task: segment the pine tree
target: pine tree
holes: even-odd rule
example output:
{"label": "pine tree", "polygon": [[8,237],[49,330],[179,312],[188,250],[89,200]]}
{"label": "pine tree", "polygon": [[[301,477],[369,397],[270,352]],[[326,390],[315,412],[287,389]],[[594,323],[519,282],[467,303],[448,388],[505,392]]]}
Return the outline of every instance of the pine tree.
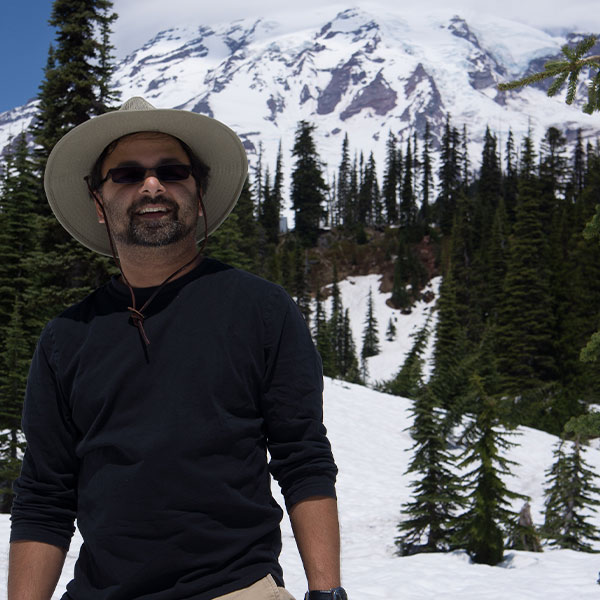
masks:
{"label": "pine tree", "polygon": [[0,422],[1,426],[0,439],[0,512],[9,513],[11,508],[13,495],[12,484],[19,474],[20,468],[20,457],[24,449],[24,442],[20,433],[21,429],[21,414],[27,379],[27,373],[31,356],[31,339],[24,326],[22,314],[23,305],[17,296],[13,304],[13,310],[9,324],[2,330],[3,340],[3,350],[0,356],[0,367],[2,375],[0,382]]}
{"label": "pine tree", "polygon": [[249,180],[247,178],[237,203],[232,213],[236,215],[241,239],[238,244],[239,251],[245,257],[240,262],[240,267],[258,274],[261,274],[261,264],[259,264],[259,249],[259,235],[255,215],[256,210]]}
{"label": "pine tree", "polygon": [[355,197],[353,194],[351,179],[352,175],[352,167],[350,162],[349,149],[349,140],[346,132],[342,146],[342,158],[338,169],[337,184],[337,224],[348,227],[355,223],[355,210],[354,201]]}
{"label": "pine tree", "polygon": [[[528,390],[538,389],[546,382],[554,380],[557,374],[555,361],[553,340],[555,328],[554,313],[550,288],[550,273],[548,265],[548,245],[547,235],[542,224],[545,218],[542,210],[539,183],[534,171],[534,155],[530,139],[525,137],[521,165],[517,218],[511,239],[504,291],[504,298],[498,313],[497,346],[499,370],[505,381],[505,391],[519,395]],[[532,406],[524,408],[525,412],[533,411],[526,419],[537,419],[536,408]]]}
{"label": "pine tree", "polygon": [[395,340],[397,332],[394,322],[392,317],[390,317],[386,331],[386,340],[391,342]]}
{"label": "pine tree", "polygon": [[314,326],[314,331],[313,336],[317,350],[319,353],[322,361],[323,373],[325,376],[336,377],[335,364],[335,358],[333,352],[333,346],[330,326],[327,320],[325,311],[323,307],[322,297],[320,287],[317,286]]}
{"label": "pine tree", "polygon": [[30,300],[31,290],[34,284],[34,265],[31,258],[37,243],[37,216],[34,209],[37,198],[37,183],[32,162],[29,155],[25,132],[15,140],[14,151],[6,153],[0,192],[0,293],[0,337],[2,344],[0,355],[0,438],[0,512],[10,512],[12,501],[12,482],[18,476],[22,451],[22,442],[20,434],[20,419],[29,363],[42,324],[40,318]]}
{"label": "pine tree", "polygon": [[261,204],[260,222],[265,232],[266,242],[277,244],[279,240],[279,224],[282,201],[283,173],[281,143],[278,152],[273,186],[271,187],[269,170],[268,165],[265,171],[265,179],[262,187],[263,195],[263,200]]}
{"label": "pine tree", "polygon": [[410,350],[406,356],[403,364],[396,376],[384,386],[386,392],[408,398],[417,398],[423,391],[424,384],[423,375],[424,354],[430,333],[430,317],[428,317],[426,323],[417,333],[413,344]]}
{"label": "pine tree", "polygon": [[330,318],[327,324],[328,333],[331,344],[331,353],[333,357],[334,365],[332,377],[343,377],[343,371],[344,367],[343,363],[344,345],[344,311],[338,281],[337,267],[334,263],[333,270],[333,280],[331,290],[331,305]]}
{"label": "pine tree", "polygon": [[[38,111],[32,126],[37,156],[36,167],[42,174],[49,153],[59,139],[72,128],[108,110],[117,99],[117,94],[112,91],[111,80],[114,71],[109,40],[110,29],[117,16],[112,10],[112,2],[108,0],[54,0],[52,12],[49,22],[56,30],[55,45],[50,48],[46,67],[38,98]],[[36,287],[35,308],[40,318],[45,321],[68,305],[79,299],[108,278],[111,268],[109,260],[84,248],[72,239],[51,214],[42,189],[40,176],[37,209],[42,218],[39,239],[40,243],[36,260],[38,266]]]}
{"label": "pine tree", "polygon": [[[15,141],[13,153],[6,153],[4,167],[4,178],[0,192],[0,204],[2,208],[0,215],[0,281],[0,331],[7,326],[12,317],[15,298],[23,299],[25,293],[32,285],[32,272],[27,266],[27,260],[36,247],[38,240],[38,220],[35,209],[37,198],[37,179],[27,145],[26,133],[22,133]],[[37,327],[34,323],[31,332],[36,338],[42,325],[38,319]],[[29,340],[29,347],[33,347],[33,342]],[[33,313],[30,318],[37,320]]]}
{"label": "pine tree", "polygon": [[259,215],[259,222],[264,232],[266,243],[277,244],[279,236],[279,215],[277,210],[276,201],[273,195],[273,191],[271,187],[271,181],[269,167],[267,166],[265,170],[264,181],[262,188],[263,194],[261,205],[261,211]]}
{"label": "pine tree", "polygon": [[382,193],[385,207],[386,218],[387,224],[395,224],[398,219],[398,182],[397,175],[398,171],[397,158],[397,139],[390,130],[386,146],[386,163],[383,181]]}
{"label": "pine tree", "polygon": [[377,180],[376,166],[373,153],[371,152],[368,160],[365,166],[358,197],[358,219],[359,223],[366,226],[373,225],[376,223],[378,215],[381,216],[379,209],[379,190]]}
{"label": "pine tree", "polygon": [[440,405],[448,411],[448,421],[450,425],[462,416],[461,400],[467,386],[465,367],[465,363],[467,355],[467,345],[463,328],[461,327],[457,312],[455,284],[450,273],[444,277],[441,287],[437,305],[438,315],[438,323],[436,329],[436,339],[433,357],[434,367],[428,386],[432,395]]}
{"label": "pine tree", "polygon": [[489,246],[489,251],[487,265],[489,293],[489,302],[483,306],[483,310],[491,319],[495,324],[498,309],[503,297],[503,284],[505,279],[507,266],[507,253],[509,241],[508,234],[508,218],[505,209],[504,200],[500,198],[499,203],[494,215]]}
{"label": "pine tree", "polygon": [[502,561],[504,552],[504,537],[513,527],[517,516],[509,510],[510,500],[525,497],[508,490],[501,477],[510,474],[510,467],[516,464],[502,456],[502,452],[513,446],[501,429],[498,418],[498,410],[496,402],[487,392],[483,378],[475,374],[471,380],[471,388],[479,397],[479,411],[474,422],[467,430],[468,447],[462,455],[460,465],[461,469],[473,467],[462,479],[468,481],[470,492],[467,497],[467,510],[457,518],[458,525],[455,541],[458,546],[465,548],[475,563],[495,565]]}
{"label": "pine tree", "polygon": [[[565,430],[565,435],[570,429],[577,431],[570,445],[570,451],[566,448],[567,443],[563,437],[557,444],[554,451],[555,462],[546,473],[544,536],[549,539],[551,546],[589,552],[594,550],[590,542],[600,541],[600,530],[589,521],[589,514],[597,511],[596,507],[600,506],[600,487],[596,484],[597,476],[585,461],[583,456],[586,450],[585,441],[590,435],[583,435],[580,426],[585,423],[587,415],[570,421]],[[593,436],[597,435],[600,419],[593,424]]]}
{"label": "pine tree", "polygon": [[461,485],[454,473],[454,460],[447,448],[442,419],[435,406],[435,399],[426,391],[416,397],[412,412],[414,419],[410,432],[414,441],[412,458],[406,473],[416,476],[410,485],[412,501],[406,503],[402,506],[403,518],[397,526],[399,534],[395,541],[399,555],[408,555],[420,552],[433,552],[450,550],[455,531],[454,518],[463,502],[460,492]]}
{"label": "pine tree", "polygon": [[566,139],[556,127],[549,127],[541,143],[539,172],[540,188],[543,199],[544,220],[543,225],[549,228],[554,211],[564,194],[566,186],[566,170],[567,164],[565,155],[566,147]]}
{"label": "pine tree", "polygon": [[356,349],[352,334],[352,331],[349,314],[349,310],[345,309],[342,322],[342,343],[340,359],[340,377],[345,380],[354,383],[363,383],[360,376],[360,372]]}
{"label": "pine tree", "polygon": [[291,194],[292,204],[295,214],[295,229],[302,243],[311,246],[315,244],[318,236],[320,221],[324,213],[323,208],[327,187],[322,174],[321,162],[318,156],[313,138],[315,126],[301,120],[295,134],[295,142],[292,153],[296,160],[292,174]]}
{"label": "pine tree", "polygon": [[40,87],[39,108],[34,125],[35,141],[40,147],[41,166],[45,166],[45,159],[57,141],[72,128],[99,114],[106,112],[116,101],[118,95],[110,85],[114,67],[109,39],[111,25],[118,17],[112,10],[113,3],[109,0],[54,0],[49,24],[56,29],[55,46],[50,49],[44,79]]}
{"label": "pine tree", "polygon": [[374,314],[373,298],[371,289],[369,289],[367,308],[363,333],[361,357],[364,359],[374,356],[380,353],[378,330],[378,326],[376,318]]}
{"label": "pine tree", "polygon": [[206,254],[211,257],[235,267],[243,268],[248,266],[247,256],[241,251],[240,247],[243,239],[237,214],[233,211],[219,228],[210,238],[206,248]]}
{"label": "pine tree", "polygon": [[421,195],[421,205],[419,211],[419,221],[424,225],[424,231],[428,231],[427,230],[432,218],[431,213],[431,201],[433,189],[433,175],[431,157],[431,137],[429,121],[426,120],[425,132],[423,142],[424,142],[421,160],[422,164]]}
{"label": "pine tree", "polygon": [[505,171],[502,183],[502,190],[505,207],[507,212],[508,222],[511,227],[514,222],[516,214],[517,193],[518,183],[517,161],[513,135],[512,130],[509,130],[505,150]]}
{"label": "pine tree", "polygon": [[435,213],[442,233],[446,235],[450,234],[457,202],[457,196],[461,187],[461,167],[459,162],[458,139],[458,131],[451,126],[450,116],[448,116],[441,142],[440,159],[440,167],[438,173],[440,191],[436,201]]}
{"label": "pine tree", "polygon": [[417,211],[413,185],[413,168],[412,170],[413,157],[410,140],[407,143],[404,167],[404,177],[402,183],[400,197],[400,226],[408,229],[415,225]]}
{"label": "pine tree", "polygon": [[[579,242],[577,261],[578,266],[582,271],[580,278],[584,285],[580,286],[578,300],[594,302],[595,297],[589,297],[589,292],[598,288],[594,284],[599,281],[594,270],[599,267],[600,247],[600,204],[596,204],[600,188],[600,151],[588,149],[587,156],[586,185],[579,202],[581,206],[582,216],[587,223],[583,231],[583,240]],[[600,330],[592,334],[588,332],[586,336],[586,342],[581,351],[581,360],[597,371],[597,367],[594,363],[600,359]],[[587,308],[593,309],[594,304],[586,304]],[[598,323],[592,322],[592,328],[596,327]],[[588,316],[588,320],[594,319]]]}
{"label": "pine tree", "polygon": [[296,245],[294,252],[295,273],[294,282],[294,298],[307,324],[310,324],[310,317],[311,313],[310,302],[310,295],[308,290],[307,277],[307,264],[306,251],[300,245]]}

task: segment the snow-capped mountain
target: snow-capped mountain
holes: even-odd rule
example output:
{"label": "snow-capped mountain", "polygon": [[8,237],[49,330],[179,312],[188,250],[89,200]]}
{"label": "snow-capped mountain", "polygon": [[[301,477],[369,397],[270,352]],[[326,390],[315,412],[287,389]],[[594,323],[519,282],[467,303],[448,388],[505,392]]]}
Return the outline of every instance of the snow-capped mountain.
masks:
{"label": "snow-capped mountain", "polygon": [[[471,160],[476,165],[486,125],[504,141],[510,127],[518,141],[530,128],[537,139],[553,124],[572,136],[581,127],[585,137],[595,137],[600,128],[600,115],[588,116],[573,107],[565,106],[561,98],[550,99],[545,96],[544,85],[515,92],[500,93],[495,85],[539,69],[548,59],[559,56],[561,46],[569,40],[520,23],[474,13],[465,18],[446,12],[403,15],[400,6],[397,12],[374,12],[351,7],[324,20],[322,12],[296,20],[245,19],[210,27],[190,23],[158,33],[143,46],[119,62],[114,81],[123,99],[140,94],[157,106],[183,108],[211,115],[229,124],[242,138],[253,163],[263,142],[265,162],[272,164],[280,141],[288,163],[296,125],[302,119],[315,123],[318,149],[332,173],[338,165],[343,135],[348,132],[351,148],[373,153],[381,169],[384,163],[385,145],[389,130],[405,141],[415,132],[422,134],[427,119],[437,140],[448,114],[455,126],[468,128],[472,146]],[[29,124],[35,109],[34,103],[0,114],[0,148]]]}

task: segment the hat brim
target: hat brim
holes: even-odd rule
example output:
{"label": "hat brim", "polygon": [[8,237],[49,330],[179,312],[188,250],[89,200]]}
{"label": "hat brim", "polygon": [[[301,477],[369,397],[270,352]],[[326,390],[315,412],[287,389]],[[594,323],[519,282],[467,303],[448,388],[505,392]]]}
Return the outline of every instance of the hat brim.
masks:
{"label": "hat brim", "polygon": [[[171,109],[154,109],[150,110],[131,110],[110,112],[87,121],[70,131],[55,145],[48,159],[44,177],[44,184],[48,201],[58,221],[73,237],[89,249],[105,255],[111,255],[111,248],[105,226],[99,223],[93,202],[90,198],[84,177],[90,174],[94,164],[106,146],[122,136],[139,132],[161,132],[178,138],[187,144],[201,161],[210,167],[209,183],[203,198],[209,235],[217,229],[233,209],[242,190],[248,171],[247,157],[240,139],[230,128],[214,119],[193,112]],[[200,218],[196,237],[198,241],[204,238],[204,222]]]}

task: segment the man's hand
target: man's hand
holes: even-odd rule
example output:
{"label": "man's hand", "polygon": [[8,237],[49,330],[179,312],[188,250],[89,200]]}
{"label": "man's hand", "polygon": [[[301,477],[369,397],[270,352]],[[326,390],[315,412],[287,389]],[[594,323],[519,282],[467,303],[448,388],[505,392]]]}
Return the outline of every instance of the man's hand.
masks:
{"label": "man's hand", "polygon": [[54,591],[62,570],[66,553],[64,549],[44,543],[31,541],[18,541],[10,543],[8,584],[8,600],[50,600]]}
{"label": "man's hand", "polygon": [[340,543],[339,526],[336,500],[328,497],[312,497],[301,501],[290,508],[289,514],[296,541],[307,578],[309,590],[326,590],[340,586]]}

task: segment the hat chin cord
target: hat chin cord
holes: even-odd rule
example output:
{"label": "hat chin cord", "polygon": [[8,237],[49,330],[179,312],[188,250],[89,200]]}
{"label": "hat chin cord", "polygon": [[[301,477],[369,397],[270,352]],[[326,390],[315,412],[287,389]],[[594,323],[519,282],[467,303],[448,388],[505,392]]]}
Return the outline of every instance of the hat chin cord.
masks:
{"label": "hat chin cord", "polygon": [[199,202],[202,212],[204,224],[204,237],[201,243],[201,247],[193,258],[177,269],[166,278],[156,289],[140,309],[136,309],[136,300],[134,291],[123,271],[121,263],[116,251],[113,236],[109,226],[107,215],[103,204],[94,190],[93,191],[86,175],[85,180],[90,194],[93,199],[100,207],[104,218],[104,222],[107,232],[113,259],[120,272],[122,278],[129,290],[131,298],[132,306],[127,307],[130,317],[137,328],[142,339],[146,346],[151,344],[145,332],[143,324],[146,316],[142,314],[159,293],[165,285],[194,262],[204,251],[207,242],[208,232],[207,218],[202,196],[202,192],[198,188],[198,194]]}

